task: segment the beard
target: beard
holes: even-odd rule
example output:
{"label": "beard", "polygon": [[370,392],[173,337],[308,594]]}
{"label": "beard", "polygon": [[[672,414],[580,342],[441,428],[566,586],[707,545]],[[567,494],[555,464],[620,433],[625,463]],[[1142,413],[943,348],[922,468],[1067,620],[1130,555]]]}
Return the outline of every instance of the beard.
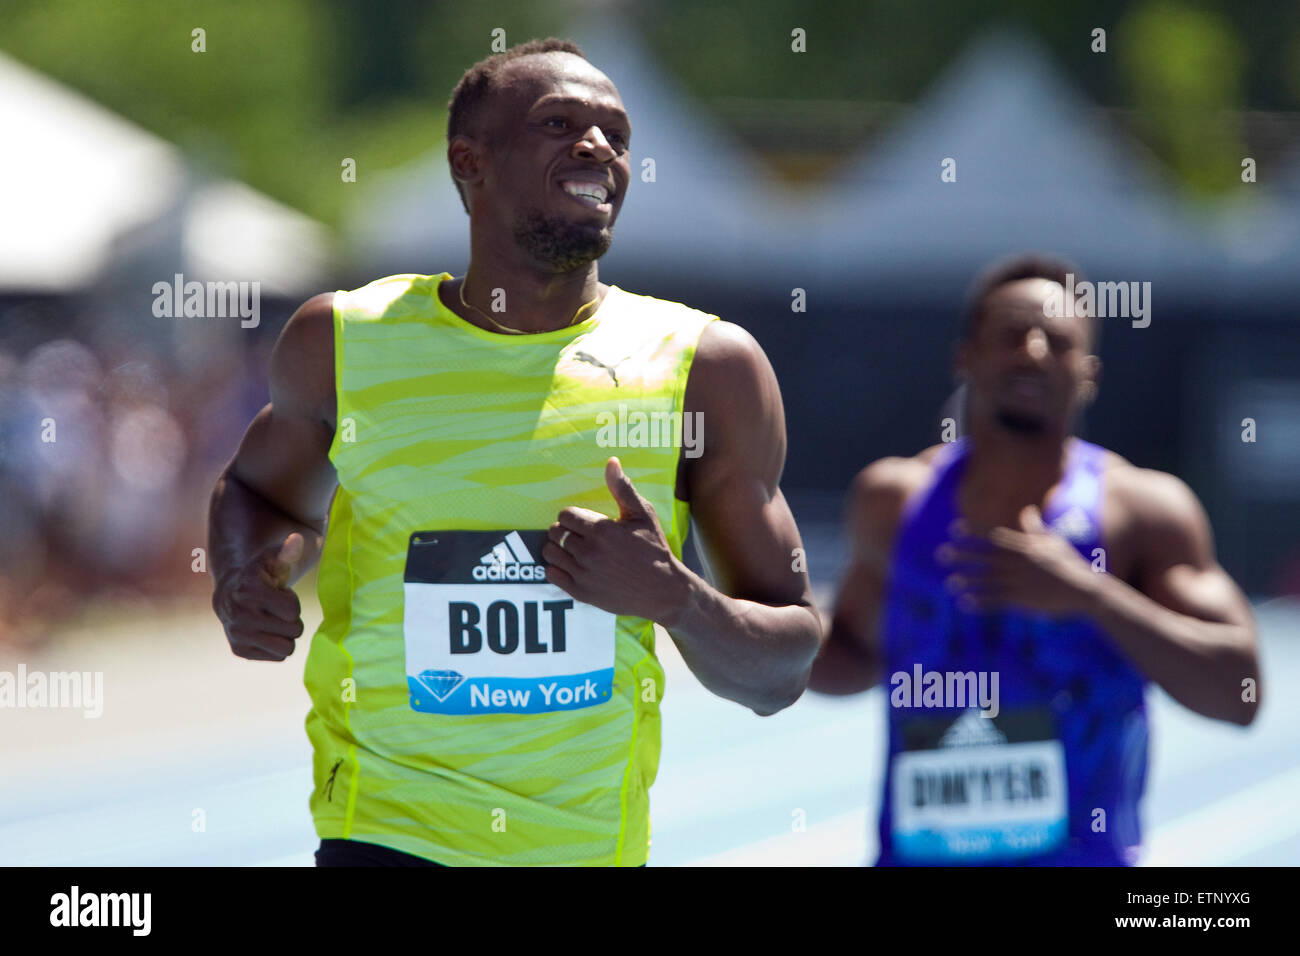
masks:
{"label": "beard", "polygon": [[513,232],[517,244],[535,259],[557,272],[568,272],[582,267],[601,257],[612,245],[612,229],[605,227],[575,223],[561,217],[547,217],[535,208],[516,215]]}
{"label": "beard", "polygon": [[1015,434],[1027,437],[1038,436],[1046,432],[1046,423],[1042,420],[1023,415],[1000,408],[995,414],[995,419],[1002,427]]}

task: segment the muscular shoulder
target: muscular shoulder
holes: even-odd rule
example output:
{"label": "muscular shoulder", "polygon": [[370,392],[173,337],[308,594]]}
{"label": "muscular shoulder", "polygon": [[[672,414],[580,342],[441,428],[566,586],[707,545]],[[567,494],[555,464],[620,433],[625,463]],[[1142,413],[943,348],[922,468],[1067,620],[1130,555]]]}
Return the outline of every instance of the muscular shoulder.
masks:
{"label": "muscular shoulder", "polygon": [[333,293],[321,293],[306,301],[288,320],[272,352],[270,374],[270,388],[272,404],[277,413],[322,419],[332,426],[335,412]]}
{"label": "muscular shoulder", "polygon": [[910,495],[921,489],[930,479],[933,473],[935,458],[944,445],[935,445],[911,457],[889,456],[876,460],[861,470],[853,480],[852,493],[855,500],[879,508],[896,505],[899,511]]}
{"label": "muscular shoulder", "polygon": [[1155,571],[1175,565],[1185,565],[1205,569],[1215,565],[1213,537],[1208,518],[1197,496],[1185,482],[1176,476],[1156,470],[1137,467],[1117,455],[1110,455],[1106,462],[1105,487],[1107,538],[1112,542],[1113,570],[1131,583],[1139,581]]}
{"label": "muscular shoulder", "polygon": [[734,430],[748,423],[753,424],[775,415],[781,417],[781,399],[775,375],[763,350],[749,332],[733,323],[715,320],[705,327],[697,344],[688,381],[686,400],[687,410],[704,412],[706,429],[712,427],[709,416],[717,416],[719,428]]}
{"label": "muscular shoulder", "polygon": [[885,550],[892,544],[903,509],[910,498],[924,488],[932,478],[935,458],[943,446],[935,445],[911,457],[891,456],[876,460],[861,470],[854,479],[850,489],[848,507],[849,524],[857,547],[873,551]]}
{"label": "muscular shoulder", "polygon": [[765,485],[775,488],[783,471],[786,449],[786,438],[783,405],[775,373],[758,342],[742,327],[723,321],[711,321],[700,334],[685,391],[684,411],[699,415],[702,425],[703,456],[688,462],[685,493],[694,495],[693,489],[744,474],[761,476]]}
{"label": "muscular shoulder", "polygon": [[719,320],[708,323],[702,331],[696,347],[692,370],[699,369],[714,375],[724,374],[739,375],[767,365],[765,353],[750,333],[740,326],[730,322]]}
{"label": "muscular shoulder", "polygon": [[1135,532],[1134,539],[1139,542],[1159,543],[1150,536],[1168,540],[1170,536],[1187,540],[1198,536],[1209,528],[1200,500],[1189,486],[1177,476],[1156,470],[1137,467],[1118,455],[1108,452],[1105,474],[1107,496],[1124,526]]}

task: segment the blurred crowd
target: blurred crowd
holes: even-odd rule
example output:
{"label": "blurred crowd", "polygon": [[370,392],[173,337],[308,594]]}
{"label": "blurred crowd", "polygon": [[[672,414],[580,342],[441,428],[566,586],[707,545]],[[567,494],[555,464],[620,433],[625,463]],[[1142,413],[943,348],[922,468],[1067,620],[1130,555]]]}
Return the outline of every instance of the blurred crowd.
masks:
{"label": "blurred crowd", "polygon": [[223,333],[187,339],[166,332],[126,337],[99,334],[91,309],[58,300],[0,303],[0,644],[29,646],[41,643],[95,604],[193,599],[210,591],[206,550],[206,502],[216,475],[230,458],[247,423],[266,400],[265,370],[271,336]]}
{"label": "blurred crowd", "polygon": [[[89,614],[129,604],[135,615],[174,600],[201,607],[211,593],[206,551],[207,503],[215,478],[233,454],[248,423],[267,400],[266,372],[274,339],[296,302],[267,302],[258,328],[242,329],[238,319],[152,319],[148,299],[119,292],[85,300],[69,297],[0,297],[0,645],[36,646]],[[1300,594],[1300,549],[1270,578],[1270,594]]]}

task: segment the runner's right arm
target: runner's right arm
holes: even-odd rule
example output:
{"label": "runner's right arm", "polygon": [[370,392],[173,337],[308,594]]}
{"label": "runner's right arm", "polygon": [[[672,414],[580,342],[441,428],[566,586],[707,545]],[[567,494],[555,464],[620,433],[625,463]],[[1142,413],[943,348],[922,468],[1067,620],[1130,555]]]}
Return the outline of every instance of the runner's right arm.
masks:
{"label": "runner's right arm", "polygon": [[813,691],[831,695],[847,695],[871,689],[882,677],[883,659],[879,630],[890,558],[899,518],[910,490],[928,473],[928,467],[916,459],[886,458],[872,463],[860,472],[851,486],[847,511],[847,527],[851,550],[850,564],[839,590],[823,650],[814,664],[809,686]]}
{"label": "runner's right arm", "polygon": [[215,582],[213,604],[235,655],[254,660],[282,660],[293,652],[294,640],[303,633],[299,601],[290,587],[319,557],[337,476],[327,455],[335,429],[332,292],[308,299],[288,321],[271,355],[270,402],[254,417],[234,457],[217,480],[210,503],[209,558]]}

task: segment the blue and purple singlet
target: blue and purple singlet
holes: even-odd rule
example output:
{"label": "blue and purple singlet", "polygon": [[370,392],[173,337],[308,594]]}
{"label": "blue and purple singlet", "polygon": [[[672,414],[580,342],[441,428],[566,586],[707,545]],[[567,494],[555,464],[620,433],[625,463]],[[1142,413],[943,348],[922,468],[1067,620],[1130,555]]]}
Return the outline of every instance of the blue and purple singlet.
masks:
{"label": "blue and purple singlet", "polygon": [[[943,585],[951,570],[937,563],[934,550],[949,539],[949,524],[959,517],[958,490],[969,452],[969,440],[960,439],[941,450],[930,486],[907,503],[897,534],[882,629],[889,738],[877,865],[1126,865],[1135,863],[1140,841],[1138,808],[1146,777],[1148,721],[1144,701],[1145,678],[1095,625],[1083,618],[1054,618],[1027,611],[967,613]],[[1101,522],[1104,448],[1074,438],[1070,445],[1065,476],[1045,508],[1043,523],[1070,540],[1091,564],[1104,555]],[[989,689],[997,672],[997,715],[985,718],[980,701],[960,696],[981,673]],[[899,690],[923,682],[933,691],[939,678],[946,693],[922,698],[919,690]]]}

